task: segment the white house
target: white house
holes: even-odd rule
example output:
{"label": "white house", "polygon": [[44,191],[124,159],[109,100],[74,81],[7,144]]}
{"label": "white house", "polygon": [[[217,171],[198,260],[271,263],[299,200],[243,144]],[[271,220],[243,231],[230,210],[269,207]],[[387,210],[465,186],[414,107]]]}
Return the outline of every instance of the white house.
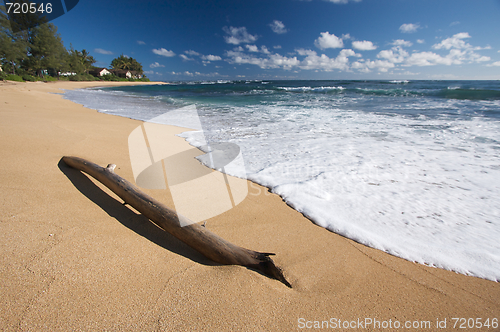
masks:
{"label": "white house", "polygon": [[89,73],[97,77],[101,77],[105,75],[111,74],[111,73],[108,69],[104,68],[95,68],[91,70],[90,69]]}

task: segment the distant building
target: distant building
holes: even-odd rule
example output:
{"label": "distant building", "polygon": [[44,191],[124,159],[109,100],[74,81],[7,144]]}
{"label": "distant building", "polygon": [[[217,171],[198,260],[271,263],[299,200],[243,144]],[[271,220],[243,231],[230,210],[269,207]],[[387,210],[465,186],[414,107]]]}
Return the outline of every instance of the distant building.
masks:
{"label": "distant building", "polygon": [[104,68],[94,68],[89,71],[90,74],[97,77],[101,77],[105,75],[111,74],[111,73],[108,69]]}
{"label": "distant building", "polygon": [[74,72],[58,72],[58,75],[61,76],[73,76],[77,74]]}
{"label": "distant building", "polygon": [[137,71],[124,70],[112,69],[111,72],[112,73],[117,76],[119,77],[126,78],[131,78],[138,79],[143,77],[143,74]]}

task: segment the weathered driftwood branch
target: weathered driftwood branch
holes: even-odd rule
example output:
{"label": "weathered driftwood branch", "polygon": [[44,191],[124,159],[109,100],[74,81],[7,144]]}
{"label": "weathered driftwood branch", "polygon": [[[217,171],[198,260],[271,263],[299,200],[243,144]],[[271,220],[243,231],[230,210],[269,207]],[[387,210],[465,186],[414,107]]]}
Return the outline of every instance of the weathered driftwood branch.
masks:
{"label": "weathered driftwood branch", "polygon": [[[269,253],[262,253],[237,246],[223,239],[200,225],[193,223],[153,198],[139,190],[136,186],[114,173],[115,165],[109,165],[105,168],[81,158],[65,156],[61,159],[69,166],[84,172],[90,175],[102,183],[131,206],[163,229],[210,259],[221,264],[246,266],[257,270],[282,282],[289,287],[291,286],[284,277],[281,270],[277,267],[269,256],[275,254]],[[180,219],[184,224],[188,226],[181,227]]]}

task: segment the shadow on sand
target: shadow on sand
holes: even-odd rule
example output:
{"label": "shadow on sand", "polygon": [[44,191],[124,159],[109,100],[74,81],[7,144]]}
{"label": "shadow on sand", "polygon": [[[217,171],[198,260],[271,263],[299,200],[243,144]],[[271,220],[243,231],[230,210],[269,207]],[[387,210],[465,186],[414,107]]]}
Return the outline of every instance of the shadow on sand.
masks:
{"label": "shadow on sand", "polygon": [[95,184],[83,173],[68,166],[60,159],[58,166],[61,171],[80,192],[106,212],[110,216],[139,235],[158,245],[165,249],[192,260],[193,261],[205,265],[213,266],[220,265],[206,258],[201,254],[173,236],[160,228],[143,215],[135,212],[112,197],[105,192]]}

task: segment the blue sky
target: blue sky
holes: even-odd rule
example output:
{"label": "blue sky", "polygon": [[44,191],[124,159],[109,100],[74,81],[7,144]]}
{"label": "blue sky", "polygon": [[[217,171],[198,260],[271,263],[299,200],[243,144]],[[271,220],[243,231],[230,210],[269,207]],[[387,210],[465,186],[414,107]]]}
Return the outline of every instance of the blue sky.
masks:
{"label": "blue sky", "polygon": [[81,0],[74,9],[53,21],[68,48],[71,43],[77,50],[86,49],[99,61],[95,64],[107,68],[113,58],[122,54],[136,58],[143,66],[148,77],[155,80],[272,79],[500,79],[500,0],[309,0],[233,0],[213,1],[181,0],[159,1],[149,0],[137,1]]}

